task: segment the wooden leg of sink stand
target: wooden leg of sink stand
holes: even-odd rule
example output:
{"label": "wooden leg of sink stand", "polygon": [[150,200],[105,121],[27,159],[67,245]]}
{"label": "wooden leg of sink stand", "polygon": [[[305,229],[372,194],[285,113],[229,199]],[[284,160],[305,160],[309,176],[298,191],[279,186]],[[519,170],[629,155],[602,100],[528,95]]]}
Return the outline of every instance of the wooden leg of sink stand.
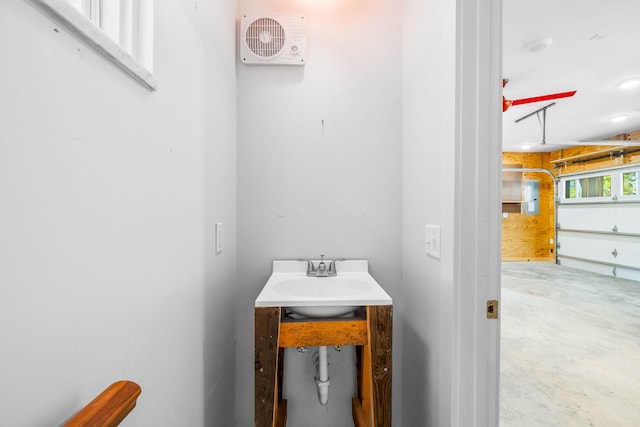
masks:
{"label": "wooden leg of sink stand", "polygon": [[352,411],[355,427],[391,427],[392,351],[392,306],[368,306],[367,310],[368,332],[368,344],[357,348],[358,393],[359,397],[352,400]]}
{"label": "wooden leg of sink stand", "polygon": [[373,403],[373,394],[371,360],[371,344],[356,347],[356,359],[357,385],[358,397],[352,399],[352,415],[355,427],[371,427],[375,426],[374,422]]}
{"label": "wooden leg of sink stand", "polygon": [[362,404],[359,398],[355,397],[352,400],[352,415],[354,423],[354,427],[367,427],[370,425],[367,420],[366,416],[362,408]]}
{"label": "wooden leg of sink stand", "polygon": [[279,405],[278,407],[277,416],[275,422],[275,427],[286,427],[287,411],[287,400],[281,400]]}
{"label": "wooden leg of sink stand", "polygon": [[[280,307],[255,307],[255,393],[254,398],[255,420],[255,427],[281,427],[286,423],[286,401],[280,402],[281,394],[282,364],[281,358],[283,353],[278,344],[280,317]],[[283,422],[277,425],[276,422]]]}
{"label": "wooden leg of sink stand", "polygon": [[283,375],[284,369],[284,356],[285,348],[279,348],[278,355],[278,370],[276,382],[277,392],[276,394],[278,403],[276,410],[275,421],[275,427],[286,427],[287,411],[287,400],[282,399]]}
{"label": "wooden leg of sink stand", "polygon": [[385,306],[371,306],[367,307],[367,316],[369,323],[370,352],[371,358],[370,357],[372,380],[372,408],[374,421],[373,426],[378,427],[391,427],[392,423],[392,335],[393,318],[392,320],[393,308],[390,304]]}

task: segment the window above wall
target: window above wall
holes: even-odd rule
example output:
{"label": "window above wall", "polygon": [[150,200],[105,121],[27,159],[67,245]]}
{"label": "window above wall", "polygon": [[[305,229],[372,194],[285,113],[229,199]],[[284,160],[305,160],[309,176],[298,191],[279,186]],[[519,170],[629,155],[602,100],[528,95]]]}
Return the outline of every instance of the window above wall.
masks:
{"label": "window above wall", "polygon": [[81,39],[99,53],[119,67],[150,90],[154,90],[158,87],[156,81],[152,74],[153,64],[153,0],[32,0],[37,4],[75,33]]}
{"label": "window above wall", "polygon": [[567,175],[560,178],[559,192],[561,203],[582,202],[590,202],[620,200],[627,200],[631,201],[636,200],[640,201],[640,191],[638,181],[640,174],[640,165],[636,166],[598,171],[589,173]]}

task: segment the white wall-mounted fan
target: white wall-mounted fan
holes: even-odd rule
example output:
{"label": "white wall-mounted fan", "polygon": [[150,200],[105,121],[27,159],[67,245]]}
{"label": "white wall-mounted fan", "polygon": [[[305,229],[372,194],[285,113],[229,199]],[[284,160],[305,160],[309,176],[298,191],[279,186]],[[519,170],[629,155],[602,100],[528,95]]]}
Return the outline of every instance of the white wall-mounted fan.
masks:
{"label": "white wall-mounted fan", "polygon": [[282,65],[304,65],[306,61],[306,47],[307,30],[304,16],[284,16],[280,15],[272,16],[256,15],[258,16],[242,15],[240,29],[240,59],[247,64]]}

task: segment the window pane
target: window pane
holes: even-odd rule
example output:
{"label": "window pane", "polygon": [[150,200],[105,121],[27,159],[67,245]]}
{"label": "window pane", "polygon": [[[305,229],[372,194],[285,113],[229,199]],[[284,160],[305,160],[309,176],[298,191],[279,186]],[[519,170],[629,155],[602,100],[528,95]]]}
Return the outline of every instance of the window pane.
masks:
{"label": "window pane", "polygon": [[565,183],[565,198],[576,198],[578,197],[577,190],[577,184],[576,180],[567,180]]}
{"label": "window pane", "polygon": [[623,195],[638,195],[638,172],[628,172],[623,174]]}
{"label": "window pane", "polygon": [[611,175],[606,175],[602,177],[601,178],[601,196],[611,196]]}
{"label": "window pane", "polygon": [[77,10],[81,12],[83,11],[83,0],[68,0],[69,3]]}
{"label": "window pane", "polygon": [[597,197],[607,197],[611,196],[611,175],[604,175],[592,177],[575,179],[565,181],[565,199],[573,199]]}
{"label": "window pane", "polygon": [[583,191],[583,197],[596,197],[611,196],[611,178],[608,174],[608,176],[599,176],[581,179],[581,183]]}

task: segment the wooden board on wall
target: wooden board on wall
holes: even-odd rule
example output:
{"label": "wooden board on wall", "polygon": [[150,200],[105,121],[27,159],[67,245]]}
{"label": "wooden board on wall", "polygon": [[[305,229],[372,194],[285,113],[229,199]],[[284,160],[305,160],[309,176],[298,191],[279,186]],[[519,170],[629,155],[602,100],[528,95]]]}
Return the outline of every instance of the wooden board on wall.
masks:
{"label": "wooden board on wall", "polygon": [[[518,212],[507,212],[503,214],[502,225],[502,261],[541,260],[550,261],[554,260],[553,245],[550,240],[554,238],[554,186],[552,178],[544,172],[537,173],[523,173],[523,180],[538,180],[540,184],[540,215],[524,215]],[[550,170],[549,153],[503,153],[503,165],[519,164],[524,168],[540,168]]]}
{"label": "wooden board on wall", "polygon": [[[560,162],[555,169],[555,174],[558,176],[575,173],[594,171],[619,166],[631,165],[640,163],[640,152],[631,152],[621,156],[607,155],[600,159],[564,164]],[[576,146],[550,153],[550,161],[555,161],[593,153],[604,150],[611,147],[605,146]],[[640,131],[639,134],[635,139],[640,138]]]}

